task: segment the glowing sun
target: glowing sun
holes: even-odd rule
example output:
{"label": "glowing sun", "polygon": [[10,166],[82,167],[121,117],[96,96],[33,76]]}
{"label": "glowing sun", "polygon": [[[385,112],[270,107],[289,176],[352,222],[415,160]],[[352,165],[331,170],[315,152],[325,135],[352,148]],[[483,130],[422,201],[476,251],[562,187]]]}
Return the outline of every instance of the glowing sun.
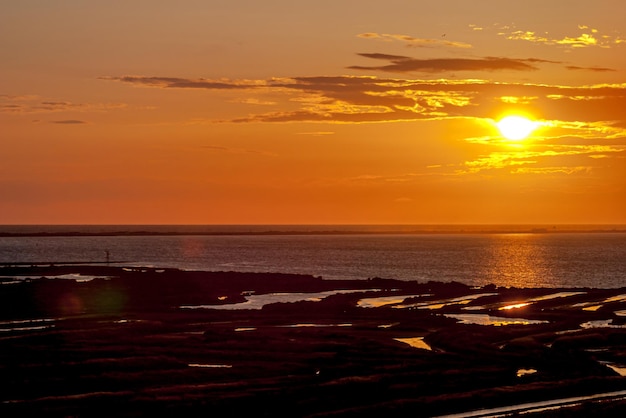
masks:
{"label": "glowing sun", "polygon": [[500,120],[496,125],[502,135],[509,140],[521,140],[525,138],[537,128],[539,124],[521,116],[507,116]]}

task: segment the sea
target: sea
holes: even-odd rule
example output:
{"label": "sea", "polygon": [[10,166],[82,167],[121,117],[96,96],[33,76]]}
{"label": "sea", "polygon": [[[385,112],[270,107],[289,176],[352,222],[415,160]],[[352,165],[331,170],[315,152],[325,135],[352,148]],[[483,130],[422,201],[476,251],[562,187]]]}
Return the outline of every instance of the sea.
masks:
{"label": "sea", "polygon": [[620,225],[288,225],[7,225],[0,226],[0,265],[58,264],[103,264],[133,267],[174,268],[186,270],[293,273],[320,276],[326,279],[365,279],[377,277],[422,282],[459,282],[473,286],[495,285],[509,287],[594,288],[618,288],[626,286],[626,226]]}

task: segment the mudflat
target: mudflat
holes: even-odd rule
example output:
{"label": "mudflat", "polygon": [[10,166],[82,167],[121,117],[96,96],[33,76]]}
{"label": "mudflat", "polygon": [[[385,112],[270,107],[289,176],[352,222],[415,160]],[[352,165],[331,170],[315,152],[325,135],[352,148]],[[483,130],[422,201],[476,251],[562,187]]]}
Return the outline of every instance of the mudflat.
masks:
{"label": "mudflat", "polygon": [[605,394],[609,397],[588,398],[551,408],[527,408],[537,416],[625,416],[626,404],[621,394],[626,388],[626,289],[470,287],[460,283],[416,282],[374,278],[363,280],[325,280],[319,277],[273,273],[196,272],[167,269],[51,265],[0,267],[0,415],[5,416],[89,417],[186,416],[326,416],[359,416],[382,413],[436,416],[526,404]]}

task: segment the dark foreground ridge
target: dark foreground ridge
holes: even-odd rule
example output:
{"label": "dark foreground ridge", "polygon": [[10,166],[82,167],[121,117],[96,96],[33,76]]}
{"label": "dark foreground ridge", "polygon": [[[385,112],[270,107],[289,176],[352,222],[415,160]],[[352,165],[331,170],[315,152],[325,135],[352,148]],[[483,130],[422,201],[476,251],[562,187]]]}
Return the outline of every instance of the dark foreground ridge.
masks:
{"label": "dark foreground ridge", "polygon": [[521,405],[557,405],[558,409],[529,409],[528,416],[625,416],[626,364],[626,289],[473,288],[457,283],[422,283],[381,279],[357,280],[326,280],[314,276],[265,273],[199,272],[95,266],[0,267],[0,410],[0,416],[93,417],[182,416],[288,416],[331,417],[370,416],[377,413],[425,417]]}

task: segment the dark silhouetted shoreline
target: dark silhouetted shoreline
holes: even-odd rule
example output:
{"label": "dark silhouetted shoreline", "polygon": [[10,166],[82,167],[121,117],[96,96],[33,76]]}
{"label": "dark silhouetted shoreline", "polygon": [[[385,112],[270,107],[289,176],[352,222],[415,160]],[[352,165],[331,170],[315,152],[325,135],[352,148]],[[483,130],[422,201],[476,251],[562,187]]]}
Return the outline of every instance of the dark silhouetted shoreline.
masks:
{"label": "dark silhouetted shoreline", "polygon": [[[315,276],[269,273],[202,272],[130,267],[68,265],[0,268],[0,346],[2,385],[0,407],[1,416],[182,416],[239,416],[253,412],[257,416],[359,416],[381,413],[433,416],[548,400],[625,391],[626,378],[619,372],[626,364],[626,289],[571,289],[472,287],[458,283],[424,283],[374,278],[363,280],[326,280]],[[626,402],[616,395],[601,403],[589,400],[559,410],[560,416],[617,416],[626,412]],[[299,295],[298,301],[271,303],[246,310],[245,300],[287,294]],[[481,320],[495,325],[477,325]]]}

